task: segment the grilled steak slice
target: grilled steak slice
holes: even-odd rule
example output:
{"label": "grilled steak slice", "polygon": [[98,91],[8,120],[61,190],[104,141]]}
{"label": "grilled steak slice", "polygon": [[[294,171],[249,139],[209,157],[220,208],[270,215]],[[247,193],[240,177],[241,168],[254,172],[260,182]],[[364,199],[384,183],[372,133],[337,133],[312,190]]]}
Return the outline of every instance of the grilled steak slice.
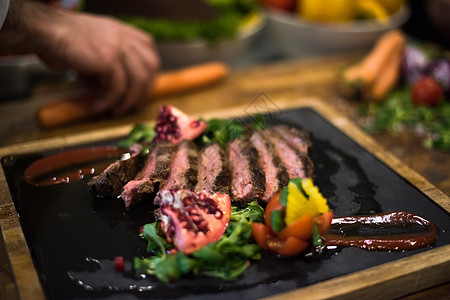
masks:
{"label": "grilled steak slice", "polygon": [[265,182],[266,182],[264,173],[258,163],[258,152],[250,142],[238,139],[235,140],[229,145],[228,150],[230,169],[232,177],[231,186],[231,192],[232,200],[236,202],[248,202],[252,200],[261,198],[265,191]]}
{"label": "grilled steak slice", "polygon": [[270,141],[274,148],[281,161],[285,167],[288,174],[290,178],[313,178],[313,164],[311,160],[308,155],[304,152],[298,150],[291,146],[290,143],[284,140],[274,129],[270,128],[260,132],[264,137]]}
{"label": "grilled steak slice", "polygon": [[135,178],[126,184],[121,195],[126,207],[136,203],[141,200],[145,195],[150,194],[155,190],[155,186],[164,183],[169,175],[172,156],[174,147],[172,143],[168,142],[156,142],[153,146],[144,167]]}
{"label": "grilled steak slice", "polygon": [[197,182],[198,156],[198,150],[196,144],[191,140],[185,139],[178,143],[170,166],[170,173],[164,185],[160,185],[160,190],[175,189],[184,189],[193,190]]}
{"label": "grilled steak slice", "polygon": [[145,160],[145,156],[139,152],[133,154],[127,159],[117,161],[108,166],[103,172],[91,179],[88,183],[91,192],[96,195],[101,196],[118,196],[122,191],[124,186],[129,180],[133,179],[142,167]]}
{"label": "grilled steak slice", "polygon": [[254,132],[251,137],[250,141],[258,152],[258,162],[264,172],[265,176],[265,191],[260,200],[269,201],[273,196],[273,195],[279,191],[288,184],[289,176],[286,170],[276,152],[274,148],[259,132]]}
{"label": "grilled steak slice", "polygon": [[311,138],[310,134],[292,127],[289,127],[285,125],[278,125],[271,128],[271,129],[276,131],[279,135],[293,147],[298,150],[302,152],[307,153],[312,144]]}
{"label": "grilled steak slice", "polygon": [[205,191],[212,193],[216,193],[228,194],[230,190],[231,174],[228,165],[228,159],[225,155],[225,153],[219,144],[213,144],[204,148],[201,153],[199,158],[198,177],[198,182],[195,188],[195,192]]}

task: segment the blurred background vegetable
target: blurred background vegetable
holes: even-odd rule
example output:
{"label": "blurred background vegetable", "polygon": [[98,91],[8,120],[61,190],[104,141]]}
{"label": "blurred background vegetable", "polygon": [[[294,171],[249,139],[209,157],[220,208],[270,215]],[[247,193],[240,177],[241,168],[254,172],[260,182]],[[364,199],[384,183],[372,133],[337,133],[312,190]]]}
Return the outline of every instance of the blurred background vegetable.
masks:
{"label": "blurred background vegetable", "polygon": [[383,131],[388,131],[394,135],[398,134],[404,130],[409,130],[416,136],[421,139],[423,146],[427,148],[432,148],[444,151],[450,151],[450,101],[441,101],[437,106],[433,107],[425,105],[417,105],[412,102],[411,89],[408,85],[398,88],[388,96],[385,102],[379,103],[371,103],[361,107],[361,115],[369,117],[369,121],[365,128],[368,132],[373,133]]}
{"label": "blurred background vegetable", "polygon": [[331,1],[325,0],[260,0],[263,5],[270,9],[289,11],[297,13],[299,17],[309,21],[318,22],[344,22],[363,19],[374,19],[383,22],[387,22],[387,18],[398,11],[402,7],[406,1],[402,0],[335,0]]}
{"label": "blurred background vegetable", "polygon": [[203,39],[212,42],[222,39],[229,39],[234,37],[237,33],[239,28],[246,19],[249,14],[257,10],[259,6],[256,0],[204,0],[218,9],[219,15],[216,19],[210,20],[186,21],[178,21],[158,19],[150,19],[142,17],[122,17],[123,20],[144,30],[152,34],[156,41],[190,41],[198,39]]}

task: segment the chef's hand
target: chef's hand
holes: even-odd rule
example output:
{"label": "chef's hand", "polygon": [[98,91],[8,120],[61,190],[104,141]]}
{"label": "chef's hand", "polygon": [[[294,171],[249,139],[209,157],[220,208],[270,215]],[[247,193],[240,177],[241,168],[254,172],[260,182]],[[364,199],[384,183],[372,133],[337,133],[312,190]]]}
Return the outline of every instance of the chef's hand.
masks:
{"label": "chef's hand", "polygon": [[[53,9],[39,3],[22,1],[20,11],[23,16],[20,20],[18,28],[21,32],[11,44],[16,53],[34,52],[47,64],[51,67],[58,70],[75,70],[80,77],[85,78],[98,85],[99,94],[98,101],[94,103],[92,109],[97,113],[111,112],[116,115],[122,115],[143,102],[148,96],[149,91],[159,66],[159,58],[152,37],[145,33],[135,28],[110,18],[75,12],[70,12]],[[22,0],[12,0],[11,5]],[[6,22],[7,30],[11,27]]]}

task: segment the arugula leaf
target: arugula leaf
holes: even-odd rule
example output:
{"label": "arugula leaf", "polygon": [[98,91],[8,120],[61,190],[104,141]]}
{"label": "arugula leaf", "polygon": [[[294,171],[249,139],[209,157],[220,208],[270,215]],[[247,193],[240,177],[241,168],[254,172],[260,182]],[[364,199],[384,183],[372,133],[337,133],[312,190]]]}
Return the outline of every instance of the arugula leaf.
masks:
{"label": "arugula leaf", "polygon": [[257,114],[253,116],[253,123],[251,124],[251,128],[254,130],[262,130],[266,128],[267,128],[267,122],[264,116],[260,114]]}
{"label": "arugula leaf", "polygon": [[208,126],[201,136],[200,136],[194,141],[200,145],[206,145],[210,144],[217,143],[223,148],[231,141],[237,138],[244,136],[245,132],[245,127],[239,122],[229,119],[220,119],[214,118],[207,122]]}
{"label": "arugula leaf", "polygon": [[165,256],[167,241],[164,237],[158,235],[156,227],[157,225],[155,221],[154,223],[146,224],[144,225],[142,234],[144,238],[148,241],[147,248],[147,252],[154,252],[163,257]]}
{"label": "arugula leaf", "polygon": [[158,256],[150,256],[152,257],[145,258],[141,258],[135,257],[134,262],[134,269],[136,274],[141,274],[156,275],[155,273],[155,269],[157,264],[165,259],[165,258]]}
{"label": "arugula leaf", "polygon": [[142,123],[140,124],[136,124],[130,132],[127,138],[119,142],[119,147],[128,148],[132,145],[135,144],[140,144],[144,146],[144,147],[150,145],[153,140],[156,134],[153,126],[151,126],[147,124]]}
{"label": "arugula leaf", "polygon": [[287,206],[288,189],[288,186],[287,186],[283,188],[281,193],[280,196],[279,201],[282,206],[285,207]]}
{"label": "arugula leaf", "polygon": [[254,115],[248,123],[242,119],[223,119],[213,118],[206,122],[208,125],[206,129],[195,141],[200,146],[208,145],[214,143],[218,143],[223,149],[229,143],[234,140],[238,138],[246,136],[250,136],[254,130],[261,130],[267,127],[267,123],[265,117],[259,114]]}
{"label": "arugula leaf", "polygon": [[180,266],[178,259],[179,254],[177,252],[177,254],[166,256],[168,257],[164,259],[159,261],[155,266],[155,271],[154,269],[155,274],[161,281],[166,283],[171,282],[173,282],[179,279],[183,274],[183,270]]}
{"label": "arugula leaf", "polygon": [[236,221],[239,220],[243,218],[247,219],[252,222],[257,222],[262,223],[264,219],[264,209],[259,205],[257,200],[250,202],[246,207],[242,208],[238,208],[237,206],[233,206],[232,209],[231,219]]}
{"label": "arugula leaf", "polygon": [[270,215],[270,219],[272,227],[272,228],[275,232],[279,232],[280,231],[287,226],[284,220],[284,212],[280,209],[276,209],[278,210],[273,210]]}

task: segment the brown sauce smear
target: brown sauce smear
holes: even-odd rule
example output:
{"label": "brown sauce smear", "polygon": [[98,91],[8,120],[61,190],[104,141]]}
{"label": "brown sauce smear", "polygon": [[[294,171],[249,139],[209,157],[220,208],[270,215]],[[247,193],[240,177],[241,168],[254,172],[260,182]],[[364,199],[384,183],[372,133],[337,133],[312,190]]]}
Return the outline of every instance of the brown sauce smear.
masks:
{"label": "brown sauce smear", "polygon": [[94,175],[99,173],[105,169],[111,163],[127,153],[127,150],[113,146],[101,146],[93,147],[83,148],[57,153],[38,160],[29,166],[24,173],[24,180],[31,185],[40,186],[48,186],[63,183],[68,183],[83,179],[85,175]]}
{"label": "brown sauce smear", "polygon": [[325,246],[341,246],[346,247],[353,246],[368,250],[374,250],[397,251],[417,249],[430,245],[436,240],[438,233],[438,229],[432,222],[417,215],[401,211],[389,213],[360,216],[350,216],[333,219],[329,232],[324,236]]}

